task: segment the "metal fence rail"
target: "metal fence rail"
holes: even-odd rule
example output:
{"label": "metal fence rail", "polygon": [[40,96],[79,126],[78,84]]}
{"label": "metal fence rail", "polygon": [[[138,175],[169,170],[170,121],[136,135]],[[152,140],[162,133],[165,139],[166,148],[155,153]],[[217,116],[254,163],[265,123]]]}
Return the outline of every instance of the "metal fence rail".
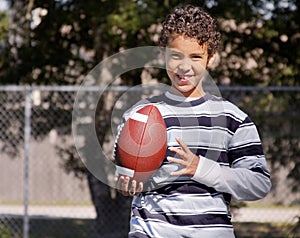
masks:
{"label": "metal fence rail", "polygon": [[[75,237],[69,230],[76,230],[78,237],[90,237],[82,235],[95,233],[95,226],[94,221],[96,214],[91,201],[88,185],[85,178],[77,178],[72,172],[68,172],[64,167],[65,159],[58,153],[59,149],[66,148],[72,145],[71,129],[73,104],[78,90],[96,93],[104,88],[93,86],[89,87],[69,86],[0,86],[0,238],[17,237]],[[299,155],[300,144],[294,141],[300,141],[299,128],[300,113],[299,108],[300,102],[300,87],[235,87],[219,87],[222,96],[238,105],[251,116],[258,126],[267,154],[268,160],[272,160],[272,152],[274,148],[274,143],[288,143],[286,148],[292,152],[283,154],[286,156]],[[243,208],[233,216],[233,220],[239,222],[251,221],[256,222],[295,222],[300,215],[299,209],[300,203],[300,192],[291,192],[292,180],[286,178],[294,165],[288,163],[284,166],[275,163],[272,168],[274,173],[273,180],[274,187],[269,195],[264,199],[258,202],[247,203],[247,207]],[[119,86],[104,89],[124,92],[130,88]],[[153,87],[146,92],[152,94],[157,88]],[[292,159],[299,161],[299,156]],[[60,219],[67,219],[62,223]],[[59,236],[59,233],[68,234]],[[140,90],[137,86],[136,90]]]}

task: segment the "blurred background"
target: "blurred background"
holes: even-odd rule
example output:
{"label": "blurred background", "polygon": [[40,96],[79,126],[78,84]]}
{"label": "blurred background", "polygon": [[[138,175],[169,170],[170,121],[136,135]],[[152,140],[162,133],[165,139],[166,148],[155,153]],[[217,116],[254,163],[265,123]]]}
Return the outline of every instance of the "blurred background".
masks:
{"label": "blurred background", "polygon": [[[76,150],[72,135],[72,112],[76,94],[87,74],[104,59],[122,50],[142,46],[157,46],[162,19],[176,7],[189,3],[203,7],[217,18],[222,35],[222,44],[215,64],[209,72],[218,86],[223,97],[231,101],[247,112],[257,125],[271,172],[273,186],[269,195],[264,199],[254,202],[232,202],[233,221],[237,237],[300,237],[300,102],[300,86],[299,71],[300,61],[299,0],[200,0],[196,1],[146,0],[26,0],[0,0],[0,238],[18,237],[31,238],[40,237],[59,238],[128,237],[130,198],[123,197],[114,190],[94,177],[83,165]],[[134,85],[149,84],[154,86],[142,95],[147,96],[160,90],[155,83],[169,83],[165,72],[160,68],[135,69],[120,75],[114,84],[121,87],[102,94],[99,100],[95,120],[99,141],[108,155],[112,154],[113,136],[109,130],[113,106],[126,90]],[[97,87],[84,89],[87,94],[97,92]],[[126,61],[121,64],[126,68]]]}

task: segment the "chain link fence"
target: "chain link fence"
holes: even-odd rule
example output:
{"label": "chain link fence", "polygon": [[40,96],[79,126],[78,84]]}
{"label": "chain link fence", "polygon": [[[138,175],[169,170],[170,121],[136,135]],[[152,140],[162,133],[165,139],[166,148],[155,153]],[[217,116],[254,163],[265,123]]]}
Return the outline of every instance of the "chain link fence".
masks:
{"label": "chain link fence", "polygon": [[[72,131],[72,110],[78,87],[74,86],[0,86],[0,238],[21,237],[27,238],[32,237],[93,237],[97,232],[96,211],[93,204],[86,176],[73,172],[68,165],[68,159],[60,152],[73,146]],[[257,125],[265,148],[266,155],[271,167],[273,187],[271,193],[265,198],[256,202],[250,202],[233,212],[233,221],[237,223],[250,222],[287,223],[295,224],[300,215],[300,202],[299,183],[288,176],[300,162],[300,124],[300,87],[219,87],[223,96],[236,104],[249,114]],[[85,90],[97,91],[97,88],[90,87]],[[115,218],[107,213],[108,221]],[[157,90],[153,89],[148,92],[150,94]],[[281,158],[294,158],[290,160]]]}

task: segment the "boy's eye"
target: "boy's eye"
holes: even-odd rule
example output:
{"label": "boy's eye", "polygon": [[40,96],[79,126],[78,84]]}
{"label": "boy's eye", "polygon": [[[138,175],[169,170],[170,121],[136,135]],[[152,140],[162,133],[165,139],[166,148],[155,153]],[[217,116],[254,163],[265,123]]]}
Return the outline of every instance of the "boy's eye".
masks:
{"label": "boy's eye", "polygon": [[169,51],[168,54],[167,53],[169,59],[181,59],[182,57],[183,56],[179,53],[174,51]]}
{"label": "boy's eye", "polygon": [[203,55],[194,55],[193,54],[192,59],[197,60],[204,58],[201,56]]}
{"label": "boy's eye", "polygon": [[177,59],[181,58],[180,54],[176,53],[171,53],[170,56],[172,58]]}

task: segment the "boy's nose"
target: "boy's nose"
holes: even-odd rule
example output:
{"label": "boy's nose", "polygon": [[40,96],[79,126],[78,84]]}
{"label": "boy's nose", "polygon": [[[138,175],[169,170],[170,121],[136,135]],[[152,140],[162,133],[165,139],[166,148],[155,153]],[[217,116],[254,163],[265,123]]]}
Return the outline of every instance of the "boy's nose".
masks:
{"label": "boy's nose", "polygon": [[189,71],[191,68],[191,64],[189,59],[186,58],[182,60],[178,66],[178,69],[183,72]]}

